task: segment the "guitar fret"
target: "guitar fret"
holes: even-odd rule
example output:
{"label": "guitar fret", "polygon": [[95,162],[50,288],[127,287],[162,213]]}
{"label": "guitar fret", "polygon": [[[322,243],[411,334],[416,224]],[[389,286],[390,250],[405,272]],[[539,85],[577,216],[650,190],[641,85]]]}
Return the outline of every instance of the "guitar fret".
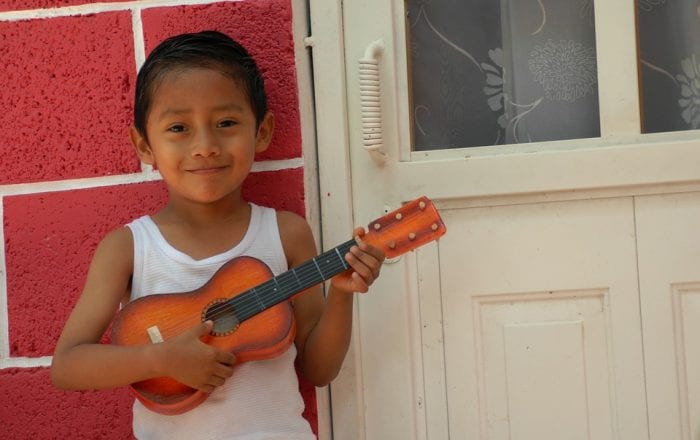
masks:
{"label": "guitar fret", "polygon": [[273,277],[271,281],[273,281],[275,285],[274,291],[275,295],[280,289],[279,281],[279,277]]}
{"label": "guitar fret", "polygon": [[346,262],[340,260],[333,263],[333,266],[330,266],[330,267],[334,273],[339,273],[344,271],[348,269],[349,267]]}
{"label": "guitar fret", "polygon": [[312,262],[308,262],[301,265],[296,268],[296,272],[300,280],[299,285],[302,291],[309,287],[323,280],[322,278],[318,276],[318,272],[315,266],[315,262],[312,266]]}
{"label": "guitar fret", "polygon": [[260,287],[264,286],[260,286],[258,288],[254,288],[250,289],[252,296],[256,301],[259,306],[259,310],[261,311],[266,309],[265,305],[261,297],[258,293]]}
{"label": "guitar fret", "polygon": [[349,267],[343,256],[340,253],[339,249],[337,248],[333,249],[336,253],[343,266],[344,269],[348,269]]}
{"label": "guitar fret", "polygon": [[297,273],[296,268],[292,268],[288,273],[290,273],[291,272],[294,276],[299,287],[301,287],[302,286],[301,281],[300,281]]}
{"label": "guitar fret", "polygon": [[289,290],[295,291],[300,288],[301,285],[297,276],[294,269],[292,269],[275,277],[278,283],[278,287],[280,291]]}
{"label": "guitar fret", "polygon": [[277,293],[278,289],[275,278],[272,278],[261,285],[259,289],[261,291],[260,296],[267,301],[267,305],[268,307],[273,305],[281,299]]}
{"label": "guitar fret", "polygon": [[316,258],[313,258],[312,260],[316,268],[321,276],[322,279],[326,279],[316,260]]}

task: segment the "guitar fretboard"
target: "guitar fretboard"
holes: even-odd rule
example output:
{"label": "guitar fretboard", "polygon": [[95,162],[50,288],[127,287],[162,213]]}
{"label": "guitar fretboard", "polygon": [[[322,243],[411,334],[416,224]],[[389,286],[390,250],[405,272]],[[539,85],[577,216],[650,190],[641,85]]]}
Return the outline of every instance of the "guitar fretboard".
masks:
{"label": "guitar fretboard", "polygon": [[340,245],[315,257],[308,261],[234,297],[214,307],[213,311],[207,313],[207,319],[216,319],[215,314],[225,313],[234,315],[237,322],[242,322],[283,301],[348,269],[349,265],[343,257],[356,242],[352,239]]}

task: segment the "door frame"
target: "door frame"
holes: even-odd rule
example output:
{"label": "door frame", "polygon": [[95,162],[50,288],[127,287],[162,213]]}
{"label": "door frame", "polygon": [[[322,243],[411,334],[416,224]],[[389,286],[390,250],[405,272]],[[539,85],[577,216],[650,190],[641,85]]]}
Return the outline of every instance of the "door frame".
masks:
{"label": "door frame", "polygon": [[[319,199],[319,176],[321,172],[319,168],[321,161],[318,156],[319,151],[318,142],[318,118],[316,114],[315,95],[316,91],[313,86],[314,82],[314,66],[311,52],[313,48],[313,39],[311,35],[310,0],[291,0],[292,12],[292,33],[294,42],[295,60],[297,79],[297,91],[300,119],[300,126],[302,142],[302,158],[305,207],[306,218],[311,227],[318,249],[325,247],[322,241],[322,222],[321,203]],[[332,439],[331,409],[329,387],[316,388],[318,435],[318,440],[328,440]]]}
{"label": "door frame", "polygon": [[[315,100],[316,152],[318,163],[318,180],[320,212],[321,248],[328,249],[346,240],[348,235],[356,224],[353,217],[353,204],[349,150],[348,109],[346,95],[346,66],[343,30],[342,4],[340,0],[307,0],[311,33],[305,40],[305,45],[311,48],[313,53],[313,84]],[[363,424],[361,369],[357,314],[357,304],[355,301],[351,345],[337,378],[319,394],[319,440],[333,439],[332,425],[344,426],[344,437],[362,439],[364,434],[360,428]],[[338,396],[353,396],[353,399],[343,398]]]}

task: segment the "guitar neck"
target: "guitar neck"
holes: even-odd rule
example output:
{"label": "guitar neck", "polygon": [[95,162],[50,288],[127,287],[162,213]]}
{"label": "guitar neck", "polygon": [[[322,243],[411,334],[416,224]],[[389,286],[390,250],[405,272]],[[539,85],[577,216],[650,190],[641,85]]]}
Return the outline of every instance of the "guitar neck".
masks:
{"label": "guitar neck", "polygon": [[242,322],[275,305],[311,287],[321,283],[348,269],[350,265],[345,261],[344,256],[357,241],[352,239],[317,256],[308,261],[228,300],[225,305],[234,312],[238,321]]}
{"label": "guitar neck", "polygon": [[[240,323],[281,302],[348,269],[348,265],[344,258],[350,248],[358,242],[352,239],[319,255],[304,263],[224,302],[213,307],[205,313],[208,320],[224,317],[234,323]],[[395,257],[439,238],[446,232],[446,228],[435,207],[427,197],[421,197],[371,222],[362,240],[381,249],[388,258]]]}

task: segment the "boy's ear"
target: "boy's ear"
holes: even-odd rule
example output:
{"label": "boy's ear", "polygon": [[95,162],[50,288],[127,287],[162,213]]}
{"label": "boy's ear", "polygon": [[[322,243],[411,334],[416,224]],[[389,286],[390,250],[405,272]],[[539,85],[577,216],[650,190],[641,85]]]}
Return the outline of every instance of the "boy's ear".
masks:
{"label": "boy's ear", "polygon": [[155,165],[155,159],[152,153],[152,151],[148,142],[136,128],[132,125],[129,132],[130,138],[135,150],[137,155],[142,162],[149,165]]}
{"label": "boy's ear", "polygon": [[274,116],[272,112],[267,112],[259,125],[256,140],[255,152],[258,153],[264,152],[268,147],[271,141],[274,130],[275,125]]}

